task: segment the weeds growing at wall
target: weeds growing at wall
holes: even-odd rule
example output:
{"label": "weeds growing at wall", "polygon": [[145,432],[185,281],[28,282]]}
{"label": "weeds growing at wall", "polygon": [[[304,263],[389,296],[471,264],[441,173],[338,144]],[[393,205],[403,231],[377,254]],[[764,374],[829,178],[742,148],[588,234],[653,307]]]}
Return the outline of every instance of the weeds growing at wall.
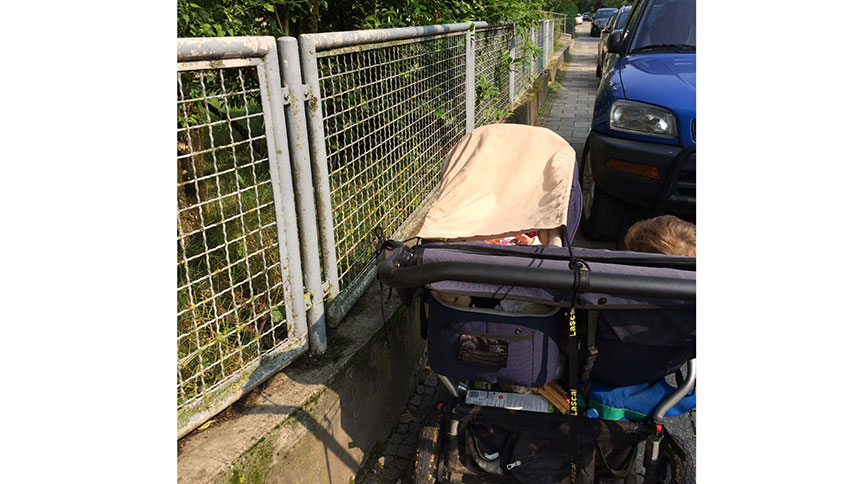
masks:
{"label": "weeds growing at wall", "polygon": [[277,241],[275,202],[271,180],[258,81],[254,68],[184,71],[178,74],[177,133],[178,178],[177,183],[177,296],[178,404],[185,404],[287,338],[285,303]]}

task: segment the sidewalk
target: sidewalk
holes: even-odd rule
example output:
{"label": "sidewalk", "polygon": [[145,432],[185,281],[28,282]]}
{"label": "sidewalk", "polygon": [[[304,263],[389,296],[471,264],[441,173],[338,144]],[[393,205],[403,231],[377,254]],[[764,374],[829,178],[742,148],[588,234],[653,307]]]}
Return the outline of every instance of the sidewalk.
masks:
{"label": "sidewalk", "polygon": [[572,60],[561,67],[559,78],[561,85],[552,102],[550,114],[538,121],[540,125],[553,130],[566,139],[575,148],[578,162],[590,129],[594,101],[598,86],[598,79],[595,75],[598,39],[589,36],[589,22],[576,26],[577,35]]}

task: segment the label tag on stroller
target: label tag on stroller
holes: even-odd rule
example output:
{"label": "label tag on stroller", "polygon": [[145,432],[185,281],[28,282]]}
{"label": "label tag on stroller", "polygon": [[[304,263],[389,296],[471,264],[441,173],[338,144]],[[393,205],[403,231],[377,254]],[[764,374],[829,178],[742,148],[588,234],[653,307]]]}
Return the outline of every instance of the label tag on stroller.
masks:
{"label": "label tag on stroller", "polygon": [[498,368],[506,368],[507,364],[508,350],[508,341],[502,339],[498,339],[466,334],[459,335],[458,356],[458,362],[462,364],[467,364]]}
{"label": "label tag on stroller", "polygon": [[522,410],[535,412],[550,413],[553,411],[552,405],[543,397],[539,395],[523,394],[502,392],[492,392],[477,390],[469,390],[466,395],[465,402],[474,405],[503,408],[514,410]]}

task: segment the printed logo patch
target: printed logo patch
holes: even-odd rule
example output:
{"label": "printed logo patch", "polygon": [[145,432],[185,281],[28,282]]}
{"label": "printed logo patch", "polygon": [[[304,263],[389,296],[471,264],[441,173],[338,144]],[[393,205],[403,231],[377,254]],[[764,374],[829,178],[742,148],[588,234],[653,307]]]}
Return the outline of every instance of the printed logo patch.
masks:
{"label": "printed logo patch", "polygon": [[471,335],[462,334],[459,336],[458,355],[458,363],[497,368],[506,368],[507,364],[508,350],[508,341],[504,340]]}

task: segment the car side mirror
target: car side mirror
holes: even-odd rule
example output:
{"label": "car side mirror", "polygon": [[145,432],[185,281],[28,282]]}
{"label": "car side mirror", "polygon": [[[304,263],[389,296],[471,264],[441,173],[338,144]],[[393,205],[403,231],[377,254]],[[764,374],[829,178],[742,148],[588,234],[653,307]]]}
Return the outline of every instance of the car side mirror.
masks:
{"label": "car side mirror", "polygon": [[616,30],[610,34],[610,36],[607,41],[607,52],[615,54],[621,54],[621,36],[623,32],[622,30]]}

